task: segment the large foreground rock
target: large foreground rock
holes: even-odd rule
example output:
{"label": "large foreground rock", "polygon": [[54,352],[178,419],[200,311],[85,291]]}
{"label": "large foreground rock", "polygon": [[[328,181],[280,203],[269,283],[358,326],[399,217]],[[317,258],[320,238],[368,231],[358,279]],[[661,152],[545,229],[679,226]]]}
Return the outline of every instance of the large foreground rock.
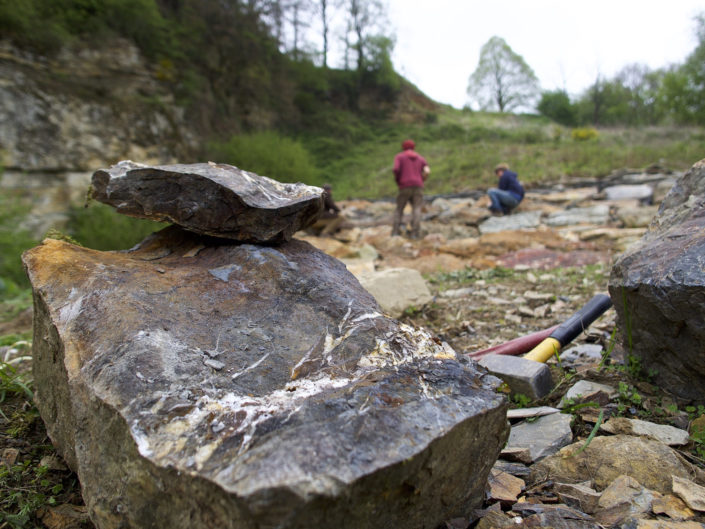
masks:
{"label": "large foreground rock", "polygon": [[655,383],[683,398],[701,400],[705,397],[705,357],[703,346],[705,342],[705,327],[702,322],[705,315],[705,160],[697,163],[678,180],[662,203],[658,214],[644,238],[619,258],[613,267],[609,287],[618,318],[617,322],[627,350],[642,360],[644,369],[655,373]]}
{"label": "large foreground rock", "polygon": [[224,164],[207,163],[148,166],[128,161],[123,161],[107,169],[99,169],[92,176],[93,197],[116,208],[118,212],[140,218],[172,222],[196,233],[253,243],[280,242],[290,240],[294,233],[311,225],[317,218],[322,207],[322,189],[301,184],[287,184]]}
{"label": "large foreground rock", "polygon": [[37,404],[54,444],[79,476],[91,517],[99,528],[188,528],[435,527],[448,518],[467,515],[481,503],[487,475],[508,435],[505,398],[494,391],[499,381],[456,359],[454,352],[425,333],[383,316],[375,301],[340,263],[297,239],[276,247],[226,244],[172,227],[158,233],[130,252],[98,252],[51,239],[24,254],[24,260],[35,294],[34,370]]}

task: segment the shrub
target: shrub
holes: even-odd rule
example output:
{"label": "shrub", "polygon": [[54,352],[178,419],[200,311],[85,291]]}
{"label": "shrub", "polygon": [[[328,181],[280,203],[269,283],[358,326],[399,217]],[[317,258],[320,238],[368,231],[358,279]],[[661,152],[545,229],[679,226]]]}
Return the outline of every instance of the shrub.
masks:
{"label": "shrub", "polygon": [[88,207],[72,207],[69,213],[69,221],[67,229],[73,238],[80,244],[87,247],[103,251],[129,249],[141,241],[148,235],[166,226],[166,224],[142,219],[133,218],[117,213],[112,207],[92,201]]}
{"label": "shrub", "polygon": [[272,131],[234,136],[225,142],[213,142],[208,145],[208,157],[213,161],[232,164],[242,169],[283,182],[301,182],[310,183],[318,181],[319,171],[311,160],[309,153],[301,143]]}
{"label": "shrub", "polygon": [[564,90],[552,91],[548,91],[543,93],[537,108],[540,113],[557,123],[567,126],[573,126],[577,124],[577,112],[575,108],[571,103],[568,95]]}
{"label": "shrub", "polygon": [[22,219],[29,213],[30,203],[6,192],[0,195],[0,294],[5,294],[14,290],[14,285],[25,287],[29,286],[29,282],[24,271],[21,261],[21,253],[37,244],[37,240],[27,230],[20,227]]}
{"label": "shrub", "polygon": [[572,139],[576,141],[588,141],[594,139],[598,137],[598,133],[596,129],[589,127],[582,128],[577,128],[572,130],[571,135]]}

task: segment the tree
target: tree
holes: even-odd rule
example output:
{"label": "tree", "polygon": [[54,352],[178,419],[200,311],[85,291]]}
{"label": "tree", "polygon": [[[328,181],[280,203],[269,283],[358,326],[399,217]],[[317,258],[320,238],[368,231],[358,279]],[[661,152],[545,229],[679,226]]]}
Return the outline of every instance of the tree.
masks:
{"label": "tree", "polygon": [[291,13],[290,18],[293,34],[293,44],[292,53],[294,60],[299,60],[300,43],[302,31],[308,26],[306,20],[308,12],[312,7],[308,0],[293,0],[290,5]]}
{"label": "tree", "polygon": [[667,73],[664,79],[662,91],[660,95],[662,101],[677,122],[705,125],[705,12],[695,18],[697,24],[696,33],[699,43],[696,48],[688,57],[683,65],[675,70]]}
{"label": "tree", "polygon": [[[347,0],[346,9],[349,18],[348,33],[353,33],[355,38],[354,42],[350,43],[348,35],[345,36],[346,45],[351,46],[357,57],[356,65],[358,72],[363,72],[367,55],[367,50],[366,45],[377,30],[380,34],[376,36],[382,36],[381,25],[385,17],[385,12],[383,4],[378,0]],[[347,49],[346,51],[346,64],[347,62]]]}
{"label": "tree", "polygon": [[471,99],[475,100],[482,109],[506,112],[524,107],[531,107],[539,93],[539,82],[535,74],[521,56],[514,52],[502,37],[494,36],[481,49],[480,60],[476,69],[470,77],[467,92]]}
{"label": "tree", "polygon": [[555,122],[565,126],[575,126],[577,123],[576,109],[572,104],[568,95],[564,90],[557,90],[543,92],[537,108],[540,113]]}
{"label": "tree", "polygon": [[323,43],[322,56],[322,65],[324,69],[328,67],[328,62],[329,42],[328,42],[330,31],[330,18],[329,7],[335,7],[335,3],[330,0],[319,0],[318,5],[318,11],[320,16],[322,28],[321,29]]}

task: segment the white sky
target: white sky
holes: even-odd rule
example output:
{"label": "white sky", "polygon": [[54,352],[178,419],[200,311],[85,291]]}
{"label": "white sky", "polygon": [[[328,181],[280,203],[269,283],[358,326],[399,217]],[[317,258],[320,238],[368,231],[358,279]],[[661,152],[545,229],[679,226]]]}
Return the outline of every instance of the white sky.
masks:
{"label": "white sky", "polygon": [[598,75],[610,78],[628,64],[641,63],[652,69],[683,62],[696,47],[694,16],[705,11],[705,0],[388,0],[389,19],[397,40],[393,56],[394,68],[434,100],[461,108],[468,102],[466,91],[469,76],[477,67],[481,47],[494,35],[502,37],[515,52],[522,56],[538,77],[543,90],[565,89],[570,95],[578,95],[593,83]]}

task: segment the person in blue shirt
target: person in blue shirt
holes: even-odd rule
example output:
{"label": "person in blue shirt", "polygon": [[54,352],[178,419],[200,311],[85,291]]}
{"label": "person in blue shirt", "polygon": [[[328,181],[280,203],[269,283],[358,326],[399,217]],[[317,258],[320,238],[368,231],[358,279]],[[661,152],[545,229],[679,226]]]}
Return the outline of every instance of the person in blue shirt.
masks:
{"label": "person in blue shirt", "polygon": [[498,178],[498,187],[489,189],[487,192],[491,202],[489,208],[492,213],[498,215],[507,214],[517,207],[524,197],[524,189],[518,179],[517,173],[510,170],[508,164],[502,163],[496,166],[494,171]]}

